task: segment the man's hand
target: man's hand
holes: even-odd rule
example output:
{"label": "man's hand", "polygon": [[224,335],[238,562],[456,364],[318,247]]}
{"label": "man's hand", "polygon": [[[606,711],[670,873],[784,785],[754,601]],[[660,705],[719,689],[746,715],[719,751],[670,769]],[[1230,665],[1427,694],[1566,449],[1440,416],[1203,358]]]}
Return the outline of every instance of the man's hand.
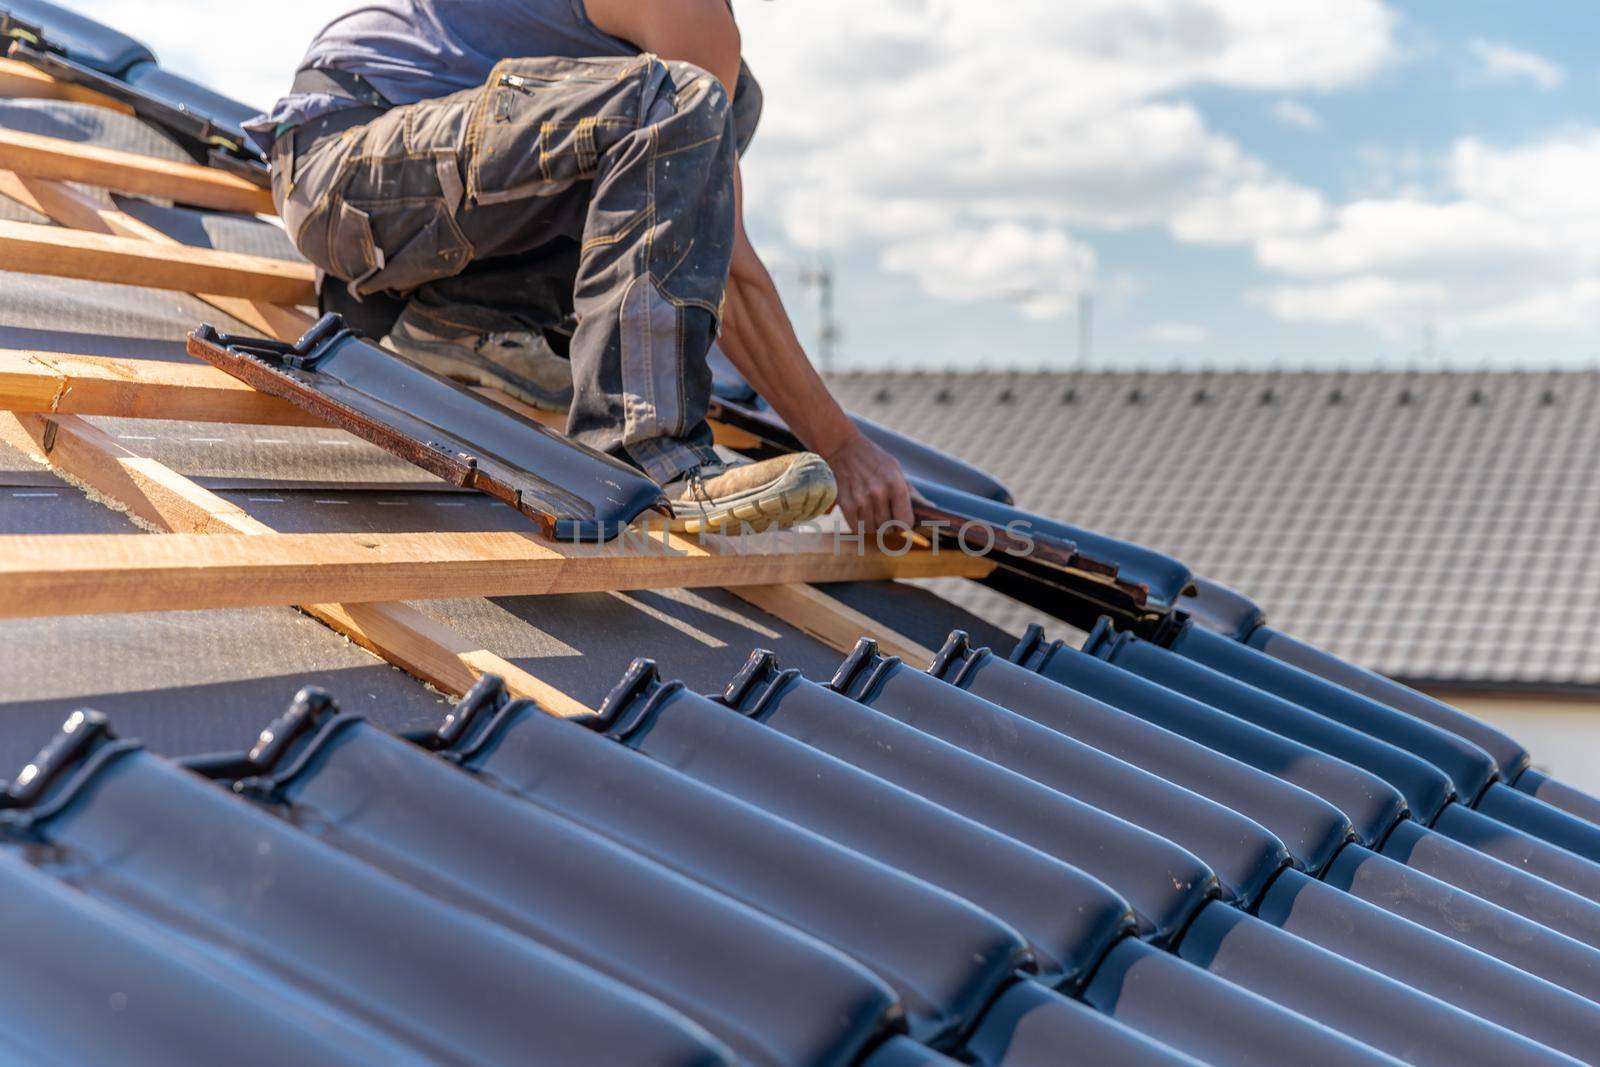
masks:
{"label": "man's hand", "polygon": [[857,429],[843,444],[824,457],[832,468],[838,487],[838,505],[851,531],[863,528],[870,533],[878,531],[891,521],[902,523],[908,532],[914,524],[909,486],[898,463]]}

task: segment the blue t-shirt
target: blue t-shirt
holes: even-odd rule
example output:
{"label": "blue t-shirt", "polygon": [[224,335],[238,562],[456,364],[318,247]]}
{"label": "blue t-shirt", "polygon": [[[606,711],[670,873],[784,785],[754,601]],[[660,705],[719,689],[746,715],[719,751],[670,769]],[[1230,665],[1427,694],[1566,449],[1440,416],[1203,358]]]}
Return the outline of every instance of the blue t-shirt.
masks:
{"label": "blue t-shirt", "polygon": [[[501,59],[530,56],[584,57],[637,55],[640,48],[600,31],[588,18],[583,0],[371,0],[334,19],[316,35],[297,69],[332,68],[360,75],[393,104],[406,104],[482,85]],[[297,125],[349,103],[329,94],[294,94],[280,99],[267,114],[245,124],[254,139],[266,151],[280,128]]]}

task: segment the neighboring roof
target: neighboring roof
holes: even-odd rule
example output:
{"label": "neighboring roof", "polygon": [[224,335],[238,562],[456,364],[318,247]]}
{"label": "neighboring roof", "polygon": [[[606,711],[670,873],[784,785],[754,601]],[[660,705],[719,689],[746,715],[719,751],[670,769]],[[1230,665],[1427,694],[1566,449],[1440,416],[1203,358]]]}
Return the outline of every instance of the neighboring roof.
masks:
{"label": "neighboring roof", "polygon": [[[851,654],[715,588],[426,601],[416,608],[461,640],[602,711],[564,721],[485,682],[458,705],[289,607],[0,621],[0,767],[20,770],[0,801],[0,1040],[33,1063],[748,1063],[774,1067],[1044,1067],[1068,1059],[1123,1064],[1559,1063],[1600,1046],[1600,801],[1530,771],[1524,749],[1481,723],[1262,628],[1245,644],[1165,616],[1120,635],[1102,626],[1082,651],[997,626],[904,583],[831,590],[864,617],[940,654],[926,671],[861,647]],[[98,418],[91,423],[281,532],[504,530],[517,515],[333,430]],[[171,360],[186,330],[218,313],[182,294],[7,273],[0,291],[0,346]],[[0,532],[160,537],[24,456],[0,445]],[[168,156],[177,150],[138,122],[78,105],[28,103],[0,106],[0,122],[52,123],[56,134]],[[106,200],[199,243],[291,257],[279,231],[262,221]],[[1162,433],[1096,456],[1074,483],[1112,490],[1182,454],[1189,431],[1170,415]],[[971,407],[964,431],[1054,472],[1075,464],[1037,451],[1059,416],[1028,421]]]}
{"label": "neighboring roof", "polygon": [[[951,452],[996,474],[1025,508],[1166,552],[1259,602],[1275,626],[1381,673],[1413,680],[1475,686],[1597,687],[1600,678],[1600,371],[1480,372],[1245,373],[1176,371],[1168,373],[855,373],[835,375],[829,382],[849,409]],[[1035,615],[986,597],[985,612],[1013,629]]]}

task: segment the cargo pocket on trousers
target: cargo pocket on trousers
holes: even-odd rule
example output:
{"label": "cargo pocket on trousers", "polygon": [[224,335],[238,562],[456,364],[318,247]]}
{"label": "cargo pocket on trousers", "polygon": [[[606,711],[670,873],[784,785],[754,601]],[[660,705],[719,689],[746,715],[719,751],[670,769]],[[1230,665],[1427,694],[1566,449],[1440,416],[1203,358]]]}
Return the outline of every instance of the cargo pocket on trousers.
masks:
{"label": "cargo pocket on trousers", "polygon": [[380,291],[405,292],[424,284],[460,273],[472,258],[472,247],[439,197],[419,197],[390,200],[379,204],[367,204],[362,216],[367,222],[377,268],[351,285],[357,296]]}
{"label": "cargo pocket on trousers", "polygon": [[369,214],[346,202],[340,202],[330,222],[328,272],[346,281],[353,295],[367,290],[362,287],[384,267],[384,254],[375,242]]}
{"label": "cargo pocket on trousers", "polygon": [[476,204],[488,204],[557,194],[575,183],[594,179],[606,149],[640,126],[640,102],[658,62],[642,57],[583,59],[529,58],[505,60],[493,70],[470,119],[467,135],[467,196]]}

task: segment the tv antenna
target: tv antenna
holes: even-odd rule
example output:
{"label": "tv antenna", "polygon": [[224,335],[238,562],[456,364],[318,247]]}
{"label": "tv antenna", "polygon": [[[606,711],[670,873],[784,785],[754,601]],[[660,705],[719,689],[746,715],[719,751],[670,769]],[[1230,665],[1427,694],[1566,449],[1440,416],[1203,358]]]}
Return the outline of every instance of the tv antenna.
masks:
{"label": "tv antenna", "polygon": [[834,293],[835,276],[831,256],[822,252],[810,264],[802,267],[800,273],[801,283],[809,289],[815,289],[817,306],[817,323],[815,349],[820,370],[824,375],[833,371],[836,346],[840,336],[840,330],[835,316]]}

